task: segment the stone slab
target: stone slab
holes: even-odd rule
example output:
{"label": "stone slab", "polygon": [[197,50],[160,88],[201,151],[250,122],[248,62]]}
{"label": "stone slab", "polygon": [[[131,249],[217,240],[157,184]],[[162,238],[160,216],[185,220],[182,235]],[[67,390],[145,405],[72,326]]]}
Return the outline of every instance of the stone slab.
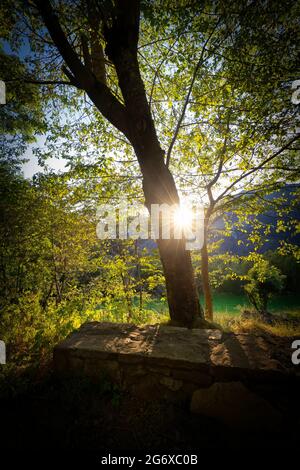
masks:
{"label": "stone slab", "polygon": [[54,362],[55,370],[60,373],[84,373],[88,375],[98,374],[102,370],[107,372],[118,381],[132,383],[138,380],[142,381],[146,377],[154,377],[159,384],[169,385],[170,390],[175,391],[179,386],[179,382],[183,384],[202,384],[207,387],[213,382],[221,381],[274,378],[278,379],[289,376],[296,376],[299,371],[291,362],[291,345],[288,339],[278,339],[278,344],[272,339],[259,335],[224,333],[218,330],[190,329],[160,325],[138,326],[131,324],[88,322],[54,348]]}

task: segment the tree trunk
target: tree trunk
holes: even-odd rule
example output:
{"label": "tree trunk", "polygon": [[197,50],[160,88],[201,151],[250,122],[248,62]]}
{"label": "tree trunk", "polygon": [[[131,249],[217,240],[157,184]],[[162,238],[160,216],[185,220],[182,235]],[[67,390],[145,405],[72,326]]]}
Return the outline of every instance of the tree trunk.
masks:
{"label": "tree trunk", "polygon": [[207,229],[208,221],[204,220],[204,239],[203,246],[201,250],[201,269],[202,277],[203,289],[205,304],[205,318],[210,321],[214,320],[213,319],[213,305],[211,289],[209,275],[209,263],[208,259],[207,240]]}
{"label": "tree trunk", "polygon": [[[167,297],[171,321],[174,326],[191,327],[195,326],[202,327],[206,327],[207,325],[204,319],[204,315],[200,305],[198,292],[194,276],[190,253],[185,247],[185,239],[178,240],[172,239],[168,240],[158,239],[157,243],[166,281]],[[141,140],[139,132],[137,138],[133,140],[135,152],[137,156],[141,169],[143,177],[143,187],[145,198],[145,204],[150,212],[151,204],[164,204],[173,205],[179,203],[179,198],[174,179],[165,164],[164,159],[164,153],[160,147],[153,125],[152,119],[148,119],[148,125],[150,129],[150,136],[145,132]],[[146,123],[146,116],[144,120]]]}
{"label": "tree trunk", "polygon": [[167,297],[168,301],[170,317],[174,326],[180,326],[193,327],[191,326],[205,327],[204,317],[200,305],[189,251],[185,250],[184,240],[158,240],[158,245],[161,259],[166,280]]}
{"label": "tree trunk", "polygon": [[[157,242],[166,282],[167,295],[170,317],[173,325],[187,327],[197,326],[201,327],[205,327],[204,315],[201,308],[192,265],[190,253],[185,247],[185,239],[178,240],[174,239],[166,240],[158,239]],[[160,147],[157,139],[152,137],[151,141],[146,142],[147,151],[138,147],[135,148],[142,172],[143,176],[143,187],[146,205],[149,211],[152,204],[169,204],[170,206],[179,203],[179,197],[174,180],[169,170],[164,163],[164,154]],[[153,149],[151,156],[147,153]]]}
{"label": "tree trunk", "polygon": [[138,244],[138,240],[136,240],[135,243],[135,247],[136,267],[136,273],[138,285],[139,299],[139,309],[141,313],[143,309],[143,289],[142,280],[141,271],[140,254]]}

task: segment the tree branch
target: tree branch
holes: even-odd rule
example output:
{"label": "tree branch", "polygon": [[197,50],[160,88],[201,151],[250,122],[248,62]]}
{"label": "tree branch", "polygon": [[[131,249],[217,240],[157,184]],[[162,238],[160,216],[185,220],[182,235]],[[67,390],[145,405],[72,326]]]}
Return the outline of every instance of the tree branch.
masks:
{"label": "tree branch", "polygon": [[76,79],[72,73],[63,65],[62,68],[63,73],[69,78],[71,84],[72,84],[78,88],[82,88],[80,84]]}
{"label": "tree branch", "polygon": [[72,74],[99,110],[108,121],[128,137],[128,132],[126,111],[123,105],[117,99],[106,85],[100,82],[95,76],[81,61],[71,45],[61,27],[58,17],[54,12],[49,0],[34,0],[34,2],[54,43]]}
{"label": "tree branch", "polygon": [[298,134],[293,138],[279,150],[277,151],[258,165],[250,170],[243,174],[230,184],[218,197],[215,202],[217,203],[219,201],[237,184],[244,179],[263,167],[268,163],[281,154],[284,150],[288,149],[291,144],[300,138],[300,134]]}
{"label": "tree branch", "polygon": [[220,159],[217,171],[215,175],[209,183],[208,182],[207,189],[209,197],[211,203],[215,203],[212,193],[211,189],[215,184],[218,180],[222,172],[227,148],[228,135],[229,131],[230,117],[230,112],[229,110],[227,117],[226,133],[223,144],[221,152]]}
{"label": "tree branch", "polygon": [[41,80],[37,79],[37,80],[29,78],[23,77],[22,78],[18,78],[9,80],[6,80],[6,83],[21,82],[32,84],[41,85],[58,85],[77,86],[75,85],[71,81],[57,80]]}
{"label": "tree branch", "polygon": [[81,34],[81,42],[83,55],[85,67],[86,66],[91,72],[92,68],[91,57],[89,51],[88,41],[86,36],[83,34]]}
{"label": "tree branch", "polygon": [[200,57],[196,65],[189,88],[184,104],[183,108],[178,121],[170,144],[167,152],[166,163],[167,168],[169,165],[171,154],[179,132],[181,124],[184,118],[185,114],[189,101],[197,74],[199,69],[202,64],[203,58],[207,45],[214,33],[221,19],[219,19],[208,37],[203,45]]}
{"label": "tree branch", "polygon": [[91,29],[90,35],[91,53],[91,62],[92,70],[97,79],[102,83],[106,85],[107,84],[106,77],[105,59],[103,49],[101,42],[99,38],[100,23],[100,19],[97,11],[96,10],[95,3],[91,0],[87,0],[87,14],[89,25]]}

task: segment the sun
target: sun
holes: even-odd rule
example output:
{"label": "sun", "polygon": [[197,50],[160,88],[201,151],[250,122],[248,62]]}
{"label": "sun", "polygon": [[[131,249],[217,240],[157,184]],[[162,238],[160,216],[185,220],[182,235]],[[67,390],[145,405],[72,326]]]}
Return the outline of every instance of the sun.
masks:
{"label": "sun", "polygon": [[175,210],[174,213],[174,226],[182,230],[190,230],[192,229],[193,219],[193,215],[191,210],[185,207],[178,206]]}

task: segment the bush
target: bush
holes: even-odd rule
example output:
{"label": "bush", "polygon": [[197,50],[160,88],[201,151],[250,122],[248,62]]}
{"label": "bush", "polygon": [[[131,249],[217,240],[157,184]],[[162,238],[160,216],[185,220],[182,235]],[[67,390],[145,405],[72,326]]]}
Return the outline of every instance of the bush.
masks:
{"label": "bush", "polygon": [[268,260],[265,259],[261,256],[256,256],[253,267],[249,269],[246,278],[247,283],[245,284],[244,288],[250,302],[258,313],[262,313],[267,311],[267,304],[272,295],[279,292],[283,289],[286,276],[282,274],[280,270],[276,267],[271,265]]}
{"label": "bush", "polygon": [[79,294],[70,299],[63,301],[56,305],[55,301],[51,301],[45,309],[41,306],[39,294],[28,293],[19,297],[18,301],[3,306],[1,314],[1,319],[0,336],[6,343],[9,362],[23,365],[36,363],[42,363],[48,360],[51,355],[53,346],[64,338],[85,321],[92,319],[98,319],[99,313],[84,303],[82,298]]}

